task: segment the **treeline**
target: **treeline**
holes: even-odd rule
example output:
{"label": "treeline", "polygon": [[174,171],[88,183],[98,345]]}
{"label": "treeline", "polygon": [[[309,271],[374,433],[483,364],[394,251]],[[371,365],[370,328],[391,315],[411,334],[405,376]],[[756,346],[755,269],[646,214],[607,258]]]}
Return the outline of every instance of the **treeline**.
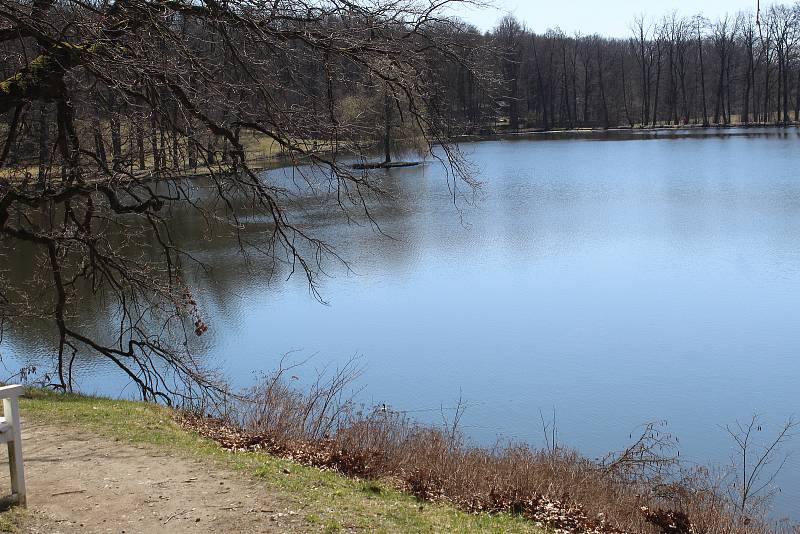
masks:
{"label": "treeline", "polygon": [[[747,11],[712,20],[700,16],[684,17],[671,13],[656,19],[638,17],[631,22],[631,37],[614,39],[597,36],[568,35],[558,29],[539,34],[528,31],[521,22],[510,16],[503,19],[486,37],[502,54],[496,70],[502,81],[499,120],[511,129],[532,128],[540,129],[626,126],[763,124],[796,122],[800,114],[800,62],[797,55],[800,38],[800,4],[786,5],[775,4],[759,12]],[[481,105],[476,102],[461,98],[458,111]]]}
{"label": "treeline", "polygon": [[[709,20],[701,16],[683,17],[672,12],[659,18],[635,17],[629,38],[569,35],[558,29],[536,35],[513,17],[504,17],[493,30],[484,34],[469,25],[446,19],[428,20],[416,30],[407,55],[387,56],[407,29],[392,19],[377,32],[364,17],[341,11],[318,14],[313,21],[317,34],[305,35],[304,18],[289,10],[291,17],[270,19],[271,29],[255,41],[233,20],[221,32],[218,23],[197,19],[189,3],[158,22],[159,32],[148,35],[129,30],[120,39],[128,43],[128,49],[73,48],[84,64],[65,78],[70,104],[45,94],[8,103],[0,127],[5,174],[24,172],[42,181],[79,160],[98,171],[175,171],[228,163],[237,142],[253,157],[318,151],[336,145],[337,151],[359,154],[381,151],[387,155],[412,139],[433,138],[501,131],[684,125],[782,124],[799,121],[800,105],[800,4],[779,4]],[[6,30],[0,33],[0,79],[8,81],[29,69],[38,52],[57,45],[59,37]],[[56,20],[70,43],[81,43],[84,28],[90,40],[99,23],[95,13],[70,2],[47,2],[45,20]],[[0,103],[13,97],[0,91]],[[74,149],[74,139],[81,139],[79,152]],[[241,69],[243,58],[253,64]]]}

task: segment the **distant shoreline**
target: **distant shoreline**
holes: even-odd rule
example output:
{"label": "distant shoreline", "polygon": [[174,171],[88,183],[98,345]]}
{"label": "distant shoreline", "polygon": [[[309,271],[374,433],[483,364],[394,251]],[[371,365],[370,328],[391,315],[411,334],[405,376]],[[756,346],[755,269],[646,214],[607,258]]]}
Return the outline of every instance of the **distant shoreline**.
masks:
{"label": "distant shoreline", "polygon": [[465,134],[451,138],[455,143],[466,142],[472,142],[541,136],[561,134],[578,136],[591,134],[625,132],[639,132],[648,133],[666,131],[728,130],[769,129],[779,129],[800,128],[800,121],[794,121],[787,123],[774,123],[720,124],[704,126],[699,124],[663,125],[642,127],[618,126],[607,128],[602,127],[550,129],[537,129],[531,128],[512,131],[500,131],[483,134]]}

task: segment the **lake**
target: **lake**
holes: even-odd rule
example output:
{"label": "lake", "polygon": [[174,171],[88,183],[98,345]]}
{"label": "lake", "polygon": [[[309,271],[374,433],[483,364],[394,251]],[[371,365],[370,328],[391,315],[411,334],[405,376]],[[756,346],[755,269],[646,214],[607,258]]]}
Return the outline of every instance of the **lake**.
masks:
{"label": "lake", "polygon": [[[461,396],[468,404],[463,427],[473,443],[491,444],[499,437],[544,445],[540,412],[548,419],[556,416],[559,441],[594,457],[623,448],[642,423],[664,419],[679,440],[684,461],[725,465],[735,448],[721,426],[762,413],[767,431],[790,416],[800,414],[800,134],[796,128],[599,133],[532,137],[465,144],[463,148],[478,170],[482,186],[476,194],[453,197],[442,166],[432,161],[421,167],[385,171],[384,183],[398,196],[398,204],[374,211],[382,233],[308,210],[301,215],[309,229],[335,245],[354,272],[331,265],[331,276],[319,279],[323,305],[313,297],[301,276],[268,284],[243,266],[230,242],[210,244],[198,238],[190,246],[215,269],[198,296],[210,328],[200,352],[240,385],[251,384],[254,372],[272,369],[282,354],[293,351],[296,360],[315,355],[304,377],[318,367],[360,355],[366,367],[359,399],[368,404],[386,404],[426,422],[440,422]],[[778,512],[800,520],[800,456],[793,456],[779,475]],[[80,382],[84,390],[120,395],[122,379],[94,360],[82,363],[91,373]],[[9,357],[38,361],[48,350],[12,339]],[[800,435],[790,445],[800,454]]]}

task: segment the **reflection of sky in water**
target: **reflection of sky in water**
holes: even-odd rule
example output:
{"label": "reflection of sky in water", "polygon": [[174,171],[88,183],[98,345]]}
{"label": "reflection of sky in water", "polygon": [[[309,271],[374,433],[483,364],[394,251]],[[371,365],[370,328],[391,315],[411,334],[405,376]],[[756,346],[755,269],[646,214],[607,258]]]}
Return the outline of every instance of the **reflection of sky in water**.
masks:
{"label": "reflection of sky in water", "polygon": [[[238,383],[249,383],[253,371],[272,368],[280,354],[298,348],[301,357],[316,353],[318,365],[362,353],[366,365],[364,400],[407,410],[427,410],[450,405],[461,395],[472,404],[465,419],[468,433],[478,442],[491,442],[497,435],[539,443],[542,439],[538,410],[556,411],[561,441],[594,456],[622,446],[639,423],[664,418],[681,440],[682,455],[691,461],[726,462],[732,447],[719,426],[758,411],[774,422],[800,412],[800,398],[796,390],[800,343],[800,183],[797,179],[798,139],[795,131],[770,130],[733,135],[609,134],[610,141],[587,137],[577,141],[547,139],[486,142],[465,147],[482,172],[483,188],[473,205],[461,203],[462,214],[455,209],[441,168],[432,163],[424,168],[390,171],[385,182],[399,193],[403,209],[377,212],[382,227],[394,240],[383,238],[367,226],[306,222],[350,260],[356,275],[333,267],[334,277],[320,280],[327,307],[313,300],[300,277],[265,285],[243,269],[226,268],[226,252],[215,251],[223,289],[200,296],[212,326],[209,352]],[[800,460],[793,458],[782,475],[781,510],[800,518]],[[109,391],[105,373],[88,388]],[[436,410],[418,415],[439,422]]]}

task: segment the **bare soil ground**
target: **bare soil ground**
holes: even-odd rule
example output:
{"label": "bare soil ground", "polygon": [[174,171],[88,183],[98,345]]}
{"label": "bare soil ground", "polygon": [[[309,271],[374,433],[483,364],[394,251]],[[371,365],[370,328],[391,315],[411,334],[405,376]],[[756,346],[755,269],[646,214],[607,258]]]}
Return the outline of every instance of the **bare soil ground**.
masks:
{"label": "bare soil ground", "polygon": [[[298,512],[288,508],[285,502],[254,481],[223,466],[211,466],[208,462],[171,454],[151,446],[137,445],[91,434],[85,431],[23,421],[23,444],[30,515],[24,522],[24,531],[46,533],[237,533],[306,532],[309,526]],[[0,492],[9,494],[7,461],[0,468]]]}

